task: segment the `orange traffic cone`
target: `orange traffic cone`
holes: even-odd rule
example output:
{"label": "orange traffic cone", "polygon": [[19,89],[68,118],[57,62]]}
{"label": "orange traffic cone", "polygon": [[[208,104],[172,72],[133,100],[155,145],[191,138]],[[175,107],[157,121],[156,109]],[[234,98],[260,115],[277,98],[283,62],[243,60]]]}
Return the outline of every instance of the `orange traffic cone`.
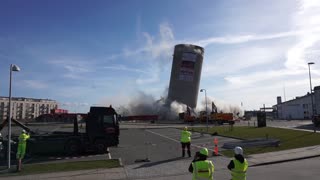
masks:
{"label": "orange traffic cone", "polygon": [[214,155],[217,156],[218,156],[218,139],[216,138],[214,138],[214,146],[215,144],[214,151]]}

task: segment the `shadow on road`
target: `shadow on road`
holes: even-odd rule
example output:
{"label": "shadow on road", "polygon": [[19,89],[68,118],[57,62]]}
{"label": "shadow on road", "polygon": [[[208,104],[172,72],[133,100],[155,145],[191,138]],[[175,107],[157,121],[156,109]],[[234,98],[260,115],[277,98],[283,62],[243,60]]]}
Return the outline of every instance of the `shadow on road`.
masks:
{"label": "shadow on road", "polygon": [[135,169],[144,168],[154,166],[161,164],[170,162],[179,160],[184,159],[186,158],[180,157],[175,157],[177,158],[173,158],[165,160],[155,162],[149,163],[147,163],[133,169]]}

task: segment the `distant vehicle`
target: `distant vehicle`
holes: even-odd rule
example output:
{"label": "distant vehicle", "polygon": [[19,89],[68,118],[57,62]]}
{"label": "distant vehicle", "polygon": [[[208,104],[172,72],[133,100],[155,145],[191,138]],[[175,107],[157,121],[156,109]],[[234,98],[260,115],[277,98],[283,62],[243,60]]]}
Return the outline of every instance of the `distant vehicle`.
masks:
{"label": "distant vehicle", "polygon": [[181,120],[185,122],[186,123],[194,123],[196,121],[196,117],[191,115],[186,112],[181,112],[183,113],[179,113],[179,120]]}
{"label": "distant vehicle", "polygon": [[[219,113],[211,112],[208,116],[208,122],[211,123],[219,124],[221,125],[225,123],[232,124],[236,123],[235,122],[234,118],[232,113]],[[207,121],[207,115],[206,111],[201,111],[198,116],[189,115],[188,113],[184,112],[183,113],[179,113],[179,119],[184,121],[186,123],[193,123],[197,122],[202,123]]]}
{"label": "distant vehicle", "polygon": [[[115,146],[119,145],[119,131],[118,116],[115,110],[111,107],[90,107],[90,111],[85,119],[85,133],[79,133],[78,123],[78,119],[74,117],[73,132],[61,132],[56,131],[49,134],[39,134],[32,132],[29,128],[17,121],[13,120],[17,124],[31,134],[31,138],[27,142],[27,152],[33,154],[59,154],[74,155],[79,154],[83,152],[92,152],[97,154],[106,153],[108,147]],[[6,156],[7,140],[3,140],[2,143],[4,147],[1,153],[5,153],[0,157]],[[11,144],[12,150],[16,151],[16,144]],[[12,139],[17,143],[18,137],[13,137]],[[4,122],[0,127],[0,131],[2,130]],[[12,152],[14,158],[15,156],[15,152]]]}
{"label": "distant vehicle", "polygon": [[[211,123],[216,123],[221,125],[225,123],[232,124],[236,123],[235,122],[234,118],[232,113],[224,113],[220,112],[220,113],[215,112],[211,112],[208,116],[208,122]],[[200,122],[206,122],[207,118],[207,114],[206,111],[201,111],[198,119],[199,119]]]}
{"label": "distant vehicle", "polygon": [[121,117],[121,121],[135,121],[133,120],[142,121],[154,121],[158,120],[158,115],[136,115],[132,116],[123,116]]}
{"label": "distant vehicle", "polygon": [[191,108],[187,106],[187,111],[185,112],[179,113],[179,120],[181,120],[185,122],[186,123],[193,123],[197,120],[196,116],[192,115],[191,110]]}
{"label": "distant vehicle", "polygon": [[81,113],[77,113],[59,112],[58,113],[54,111],[49,114],[43,114],[35,118],[35,121],[38,122],[54,122],[69,123],[73,122],[74,119],[78,117],[85,119],[86,118],[88,114]]}

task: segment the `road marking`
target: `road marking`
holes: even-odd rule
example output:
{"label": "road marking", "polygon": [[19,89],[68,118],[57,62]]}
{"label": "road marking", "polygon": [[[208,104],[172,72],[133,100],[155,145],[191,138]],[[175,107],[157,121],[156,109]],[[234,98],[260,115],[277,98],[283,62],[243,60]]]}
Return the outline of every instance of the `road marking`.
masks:
{"label": "road marking", "polygon": [[107,148],[108,154],[108,158],[111,159],[112,159],[111,154],[109,150],[109,148]]}
{"label": "road marking", "polygon": [[[173,141],[179,143],[181,142],[177,140],[164,135],[154,132],[150,130],[145,130],[148,132],[159,136]],[[191,146],[199,148],[203,148],[203,146],[199,146],[192,144],[191,145]],[[214,150],[208,149],[209,151],[213,151]]]}

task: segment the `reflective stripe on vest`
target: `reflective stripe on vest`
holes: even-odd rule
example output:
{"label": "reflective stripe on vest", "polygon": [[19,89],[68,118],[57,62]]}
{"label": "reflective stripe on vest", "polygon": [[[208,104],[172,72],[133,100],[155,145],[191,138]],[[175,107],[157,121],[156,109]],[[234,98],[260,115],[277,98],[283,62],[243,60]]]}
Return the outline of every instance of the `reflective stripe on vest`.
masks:
{"label": "reflective stripe on vest", "polygon": [[191,141],[190,135],[191,137],[191,132],[183,130],[181,133],[181,137],[180,141],[184,143],[187,143]]}
{"label": "reflective stripe on vest", "polygon": [[231,170],[232,180],[246,180],[246,172],[248,167],[248,163],[246,159],[245,159],[243,163],[242,163],[239,161],[235,159],[233,160],[234,166],[235,167]]}
{"label": "reflective stripe on vest", "polygon": [[211,161],[207,160],[203,161],[197,161],[192,163],[193,169],[193,180],[213,180],[213,178],[214,166]]}

